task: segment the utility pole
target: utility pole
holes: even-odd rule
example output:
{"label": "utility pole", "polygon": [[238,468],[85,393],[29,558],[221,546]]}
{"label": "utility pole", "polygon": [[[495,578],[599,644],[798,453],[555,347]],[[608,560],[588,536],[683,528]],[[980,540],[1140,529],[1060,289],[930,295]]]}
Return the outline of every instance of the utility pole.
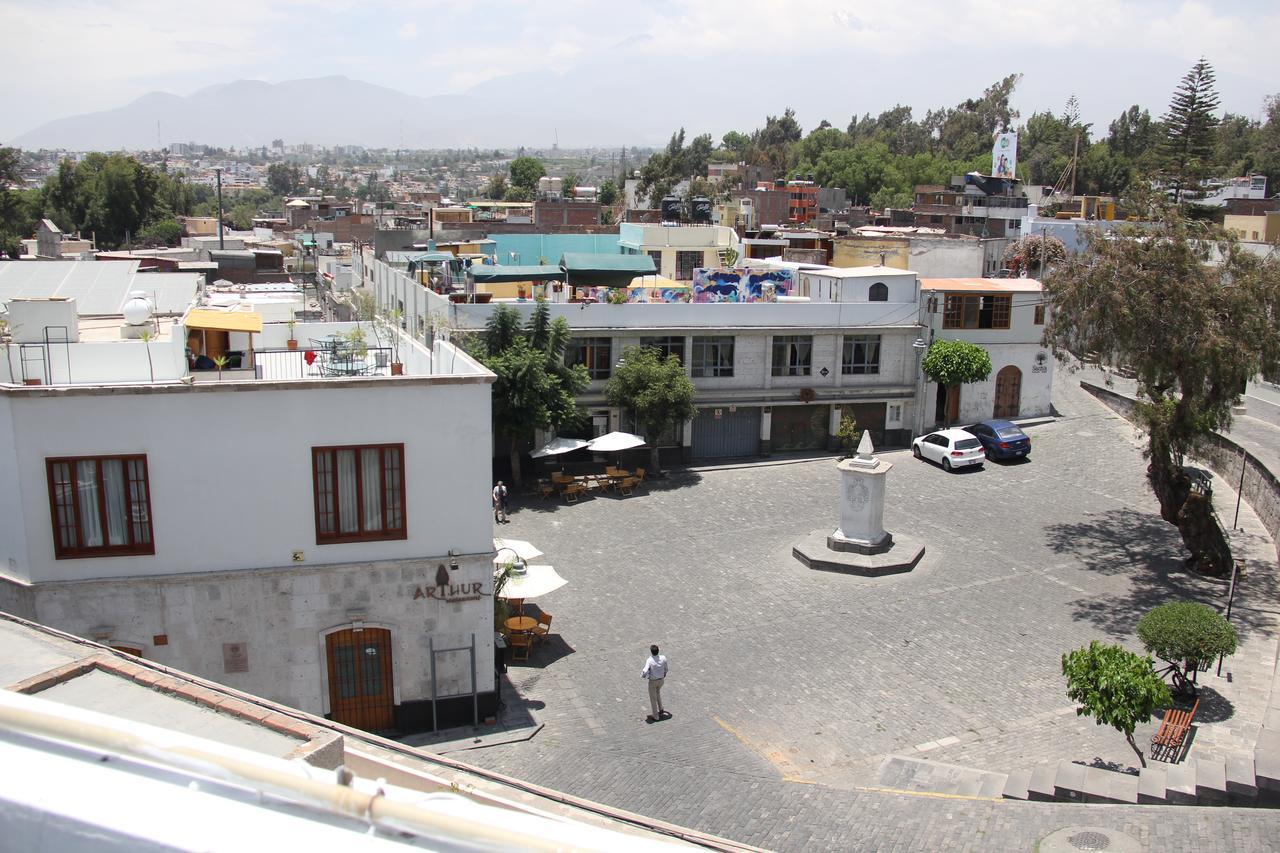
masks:
{"label": "utility pole", "polygon": [[222,196],[221,167],[215,167],[217,190],[218,228],[219,250],[224,249],[223,226],[223,201]]}
{"label": "utility pole", "polygon": [[1071,197],[1075,197],[1079,142],[1080,140],[1080,135],[1077,131],[1075,138],[1073,149],[1073,154],[1071,162]]}

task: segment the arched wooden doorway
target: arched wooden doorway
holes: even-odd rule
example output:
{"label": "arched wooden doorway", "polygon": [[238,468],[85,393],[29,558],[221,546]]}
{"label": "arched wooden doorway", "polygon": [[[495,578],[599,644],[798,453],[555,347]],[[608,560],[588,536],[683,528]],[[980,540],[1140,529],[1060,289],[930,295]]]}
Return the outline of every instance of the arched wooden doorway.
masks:
{"label": "arched wooden doorway", "polygon": [[392,664],[391,631],[381,628],[365,627],[359,630],[345,629],[330,633],[325,637],[331,720],[369,731],[389,730],[394,727],[394,685]]}
{"label": "arched wooden doorway", "polygon": [[993,417],[1006,419],[1018,417],[1020,409],[1021,371],[1018,367],[1010,365],[1001,369],[997,374]]}

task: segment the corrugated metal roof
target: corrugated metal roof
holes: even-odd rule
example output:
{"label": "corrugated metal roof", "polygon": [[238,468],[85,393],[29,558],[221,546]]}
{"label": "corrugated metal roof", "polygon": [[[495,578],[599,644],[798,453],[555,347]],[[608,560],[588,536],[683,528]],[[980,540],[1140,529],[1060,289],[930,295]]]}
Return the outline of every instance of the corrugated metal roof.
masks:
{"label": "corrugated metal roof", "polygon": [[182,314],[194,300],[201,275],[197,273],[175,272],[157,272],[139,273],[140,261],[0,261],[0,303],[15,298],[75,298],[78,315],[84,316],[119,316],[131,290],[143,290],[151,297],[159,314]]}

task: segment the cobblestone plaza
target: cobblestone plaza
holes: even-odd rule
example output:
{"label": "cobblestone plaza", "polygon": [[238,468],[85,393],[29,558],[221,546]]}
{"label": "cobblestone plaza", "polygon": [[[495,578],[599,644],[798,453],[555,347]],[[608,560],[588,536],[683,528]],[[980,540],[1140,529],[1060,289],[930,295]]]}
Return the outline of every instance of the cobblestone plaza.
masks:
{"label": "cobblestone plaza", "polygon": [[[1133,631],[1138,618],[1157,603],[1187,597],[1221,605],[1226,585],[1184,573],[1177,529],[1161,521],[1146,483],[1139,435],[1064,375],[1054,386],[1059,419],[1031,428],[1032,460],[953,475],[893,451],[884,526],[925,541],[926,556],[911,574],[874,579],[807,570],[790,553],[796,537],[836,523],[837,476],[830,457],[688,471],[627,498],[604,495],[569,506],[530,498],[518,502],[501,535],[532,540],[570,584],[537,603],[554,615],[553,640],[509,672],[511,684],[544,727],[527,741],[468,751],[455,757],[584,797],[759,846],[780,849],[1025,849],[1062,826],[1090,824],[1120,829],[1152,849],[1270,850],[1280,836],[1280,815],[1265,810],[1048,804],[889,791],[876,774],[888,755],[906,755],[1003,773],[1059,759],[1128,767],[1137,761],[1121,734],[1075,715],[1060,674],[1060,655],[1095,638],[1140,649]],[[1275,565],[1264,564],[1250,574],[1234,615],[1243,651],[1225,664],[1223,679],[1206,681],[1204,723],[1190,755],[1212,754],[1249,738],[1256,709],[1248,691],[1270,689],[1254,671],[1274,648]],[[651,642],[672,660],[663,699],[674,718],[650,726],[640,670]],[[1246,505],[1241,546],[1275,555]],[[1230,517],[1234,497],[1220,481],[1219,511]],[[1153,723],[1135,733],[1144,745]]]}

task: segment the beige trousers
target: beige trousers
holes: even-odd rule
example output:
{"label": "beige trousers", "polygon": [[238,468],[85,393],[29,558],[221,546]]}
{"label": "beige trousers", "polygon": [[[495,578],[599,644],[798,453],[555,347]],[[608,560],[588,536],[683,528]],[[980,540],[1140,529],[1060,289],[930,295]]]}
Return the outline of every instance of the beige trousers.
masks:
{"label": "beige trousers", "polygon": [[661,691],[665,679],[648,679],[648,688],[649,696],[652,708],[652,716],[656,718],[660,715],[663,710],[661,699]]}

